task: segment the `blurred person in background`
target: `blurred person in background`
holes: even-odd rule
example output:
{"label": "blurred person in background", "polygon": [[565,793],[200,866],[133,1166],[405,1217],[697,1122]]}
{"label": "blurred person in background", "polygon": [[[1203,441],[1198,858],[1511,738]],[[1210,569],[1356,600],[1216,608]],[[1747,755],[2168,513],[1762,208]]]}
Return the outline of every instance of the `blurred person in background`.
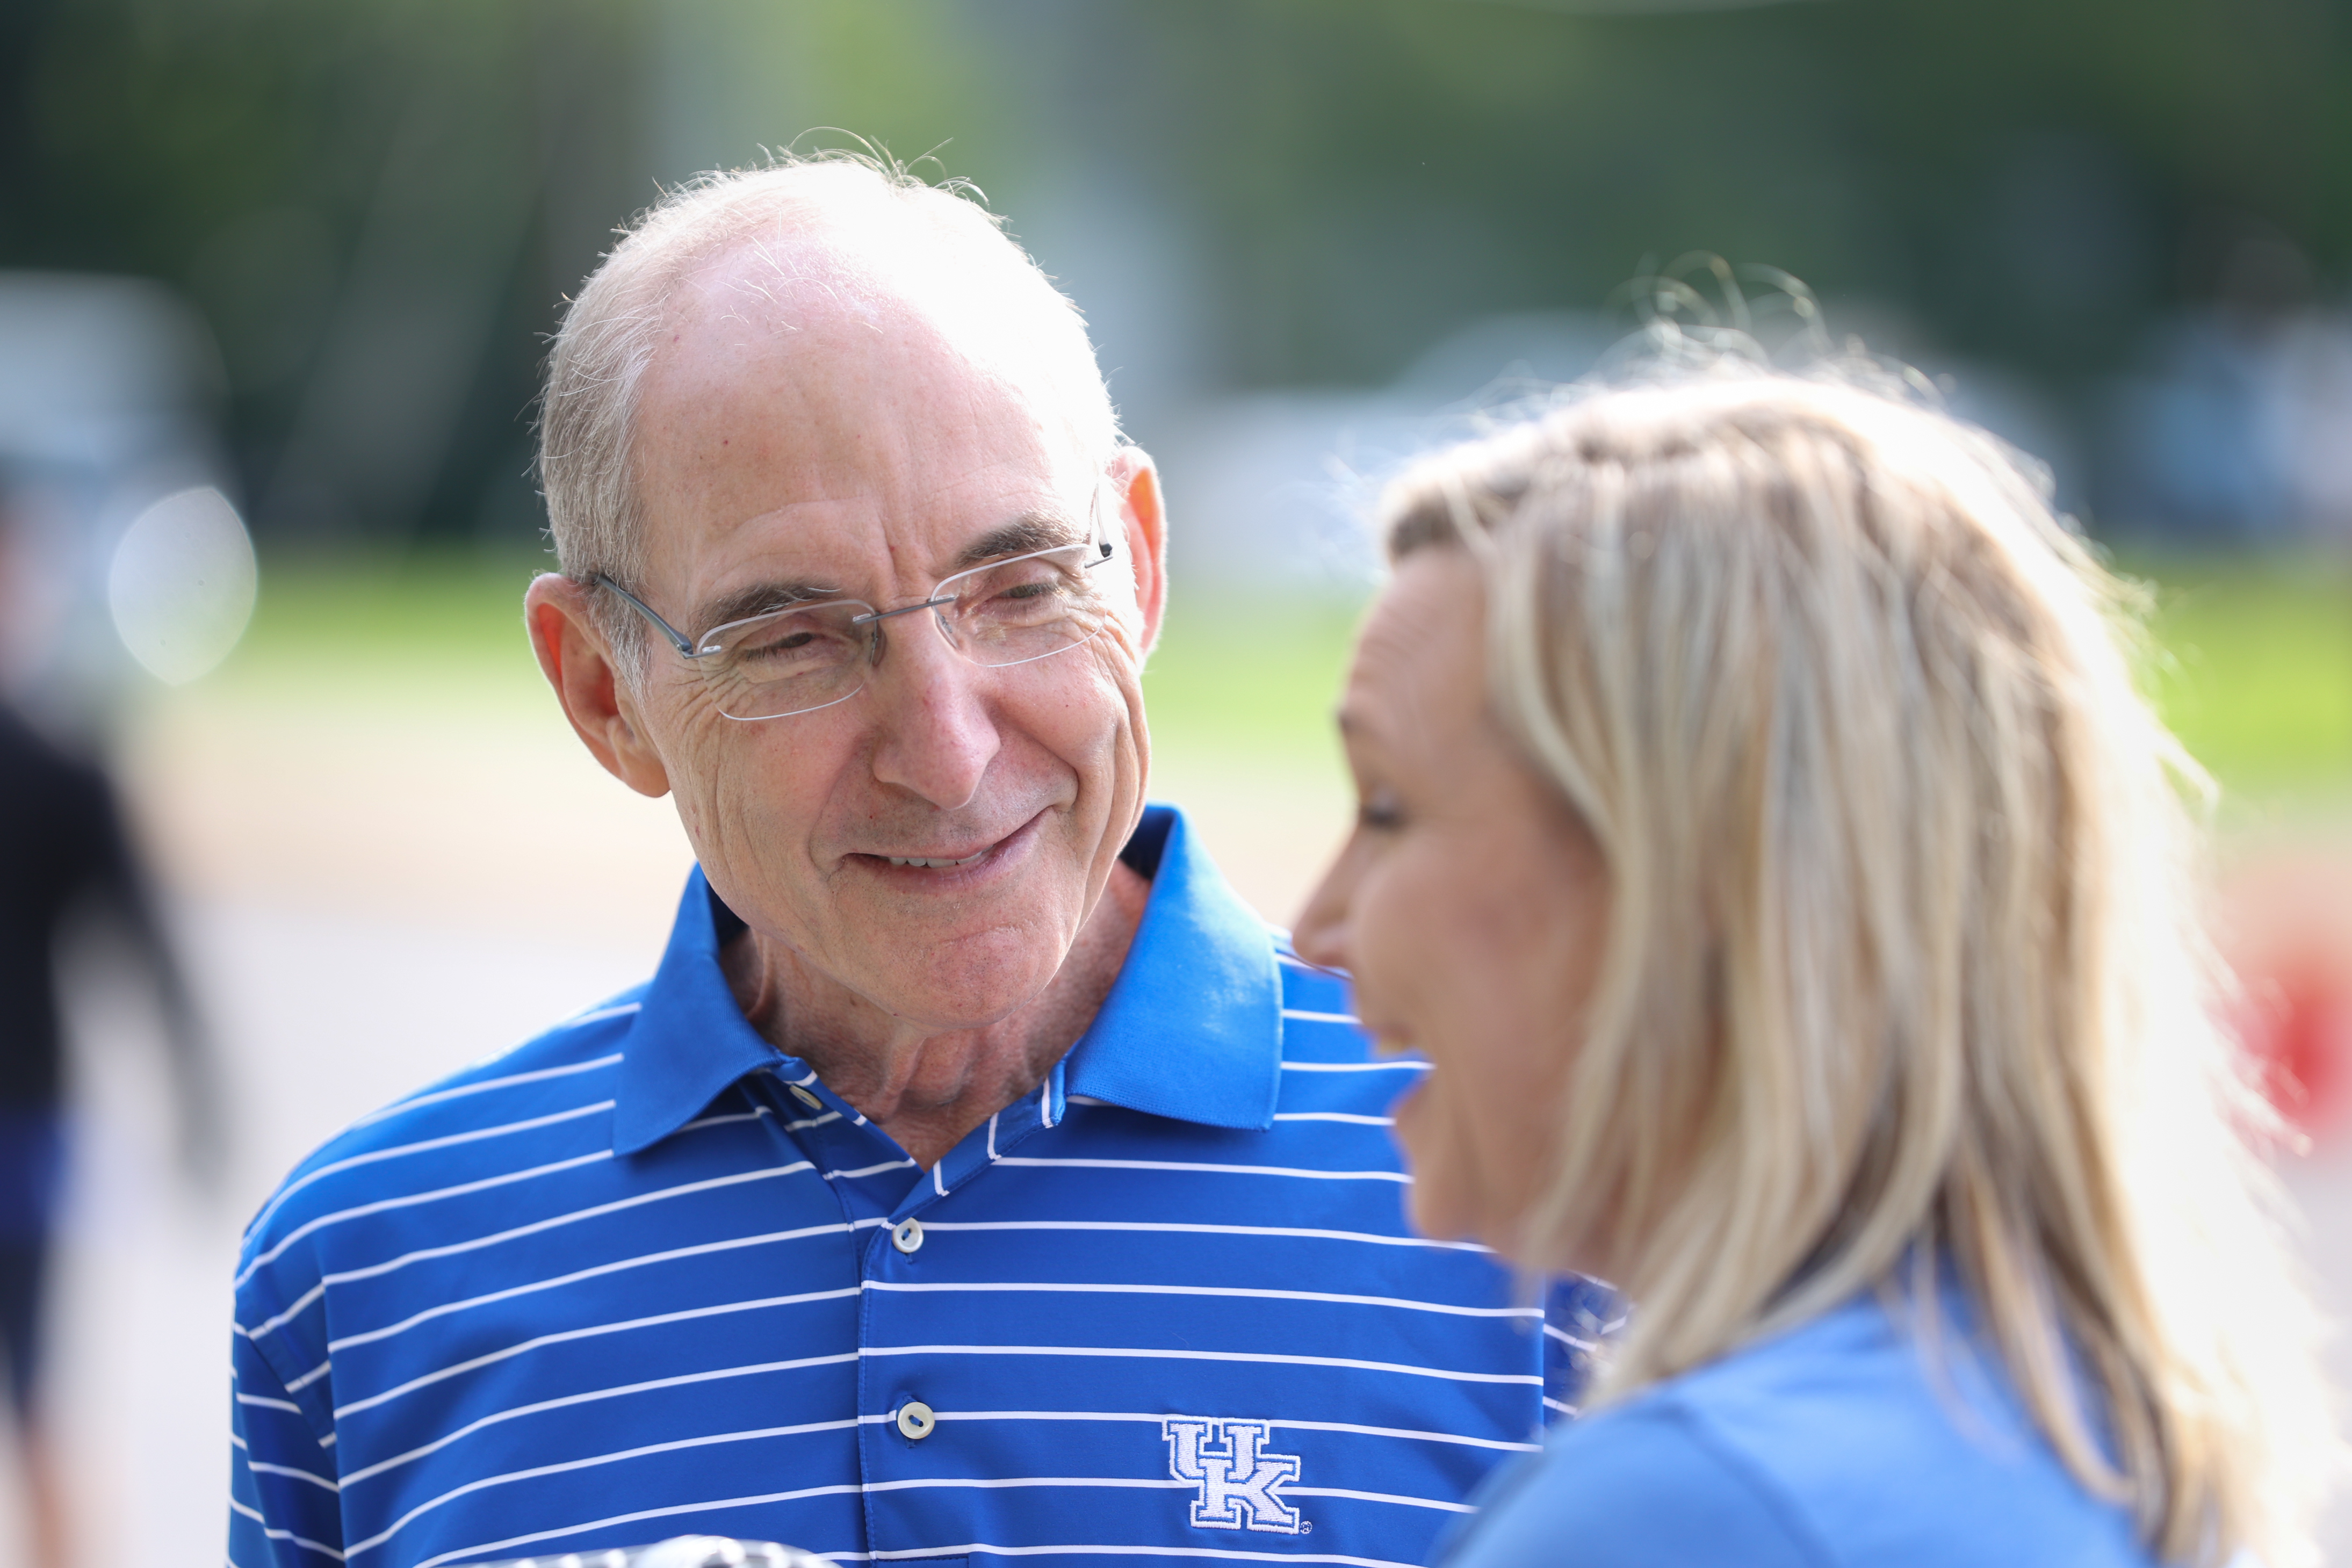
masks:
{"label": "blurred person in background", "polygon": [[974,203],[874,162],[829,159],[711,178],[667,197],[625,237],[572,304],[550,360],[541,465],[561,570],[530,587],[525,615],[542,670],[597,762],[638,791],[672,795],[699,861],[653,981],[362,1122],[300,1165],[251,1226],[238,1272],[233,1561],[413,1565],[620,1546],[694,1530],[778,1541],[848,1559],[1307,1553],[1327,1561],[1418,1563],[1472,1486],[1569,1400],[1592,1304],[1564,1291],[1549,1323],[1475,1247],[1411,1237],[1385,1109],[1416,1065],[1371,1061],[1336,979],[1303,965],[1230,891],[1175,810],[1144,803],[1150,752],[1139,678],[1162,618],[1167,517],[1153,463],[1124,442],[1076,312]]}
{"label": "blurred person in background", "polygon": [[2133,687],[2126,593],[2051,513],[2039,486],[1990,437],[1844,375],[1778,376],[1732,356],[1658,383],[1600,392],[1411,471],[1384,506],[1394,577],[1366,622],[1341,709],[1360,822],[1299,923],[1300,955],[1352,970],[1362,1023],[1382,1046],[1426,1052],[1433,1068],[1396,1113],[1423,1235],[1483,1239],[1532,1272],[1582,1269],[1616,1281],[1632,1305],[1580,1420],[1492,1481],[1445,1561],[1461,1568],[1533,1564],[1963,1566],[2310,1563],[2309,1503],[2335,1454],[2308,1319],[2240,1133],[2264,1124],[2216,1029],[2189,888],[2193,838],[2170,772],[2197,776]]}
{"label": "blurred person in background", "polygon": [[[64,972],[117,981],[141,978],[160,1016],[182,1120],[182,1155],[192,1177],[203,1183],[214,1176],[221,1150],[210,1051],[110,781],[100,766],[58,745],[5,701],[0,701],[0,1337],[23,1483],[30,1561],[39,1568],[69,1564],[67,1490],[43,1407],[44,1310],[57,1210],[67,1171]],[[0,481],[0,561],[10,554],[13,539],[5,508],[9,486]],[[72,962],[74,950],[95,944],[110,962],[94,967]]]}

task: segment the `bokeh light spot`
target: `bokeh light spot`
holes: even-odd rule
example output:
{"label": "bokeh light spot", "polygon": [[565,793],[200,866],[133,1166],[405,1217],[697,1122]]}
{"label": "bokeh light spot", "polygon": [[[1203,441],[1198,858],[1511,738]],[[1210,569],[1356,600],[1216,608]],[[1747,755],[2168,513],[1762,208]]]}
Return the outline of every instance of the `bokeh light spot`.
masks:
{"label": "bokeh light spot", "polygon": [[109,572],[108,595],[113,622],[125,647],[144,669],[168,685],[184,685],[211,671],[233,650],[250,620],[257,591],[257,569],[250,538],[236,509],[217,489],[206,486],[176,492],[151,505],[131,525],[116,549]]}

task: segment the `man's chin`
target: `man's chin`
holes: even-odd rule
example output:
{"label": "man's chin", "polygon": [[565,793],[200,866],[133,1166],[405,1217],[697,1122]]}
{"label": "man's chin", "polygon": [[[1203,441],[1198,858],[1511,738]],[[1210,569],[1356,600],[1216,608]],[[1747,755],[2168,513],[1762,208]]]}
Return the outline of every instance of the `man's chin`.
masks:
{"label": "man's chin", "polygon": [[1046,907],[1025,911],[993,904],[972,918],[877,922],[892,935],[887,945],[869,945],[853,963],[864,975],[855,988],[899,1020],[941,1033],[984,1028],[1003,1020],[1035,998],[1050,984],[1066,957],[1072,935],[1061,912]]}

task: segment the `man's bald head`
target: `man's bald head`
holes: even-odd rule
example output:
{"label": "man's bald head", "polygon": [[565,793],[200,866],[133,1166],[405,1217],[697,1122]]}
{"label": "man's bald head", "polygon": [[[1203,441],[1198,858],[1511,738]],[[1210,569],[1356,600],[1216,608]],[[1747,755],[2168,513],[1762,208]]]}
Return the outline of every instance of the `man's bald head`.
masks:
{"label": "man's bald head", "polygon": [[[1117,420],[1077,311],[978,204],[869,160],[832,155],[707,177],[664,198],[621,240],[571,305],[553,345],[541,423],[540,469],[562,571],[580,582],[599,572],[627,583],[643,580],[646,521],[633,453],[642,392],[666,346],[686,322],[740,322],[747,336],[806,332],[821,337],[863,327],[882,333],[919,322],[1045,396],[1082,447],[1108,456],[1118,440]],[[615,643],[634,653],[642,642],[634,616],[607,622]]]}

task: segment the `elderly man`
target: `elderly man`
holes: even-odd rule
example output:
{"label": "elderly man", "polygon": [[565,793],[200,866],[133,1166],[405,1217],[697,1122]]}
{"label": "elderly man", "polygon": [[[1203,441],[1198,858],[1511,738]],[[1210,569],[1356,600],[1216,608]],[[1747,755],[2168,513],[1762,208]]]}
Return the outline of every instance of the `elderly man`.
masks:
{"label": "elderly man", "polygon": [[530,585],[525,613],[541,664],[583,742],[633,789],[673,796],[699,862],[652,982],[357,1124],[301,1166],[252,1226],[239,1270],[232,1560],[407,1568],[623,1545],[694,1531],[782,1541],[848,1561],[1184,1558],[1418,1563],[1473,1485],[1568,1396],[1573,1323],[1548,1326],[1475,1248],[1413,1238],[1385,1113],[1418,1064],[1370,1057],[1337,980],[1306,967],[1233,896],[1173,810],[1143,803],[1150,751],[1139,677],[1162,616],[1166,516],[1150,460],[1124,444],[1076,314],[975,204],[886,169],[841,160],[722,177],[671,197],[619,246],[572,306],[551,361],[541,460],[562,570]]}

